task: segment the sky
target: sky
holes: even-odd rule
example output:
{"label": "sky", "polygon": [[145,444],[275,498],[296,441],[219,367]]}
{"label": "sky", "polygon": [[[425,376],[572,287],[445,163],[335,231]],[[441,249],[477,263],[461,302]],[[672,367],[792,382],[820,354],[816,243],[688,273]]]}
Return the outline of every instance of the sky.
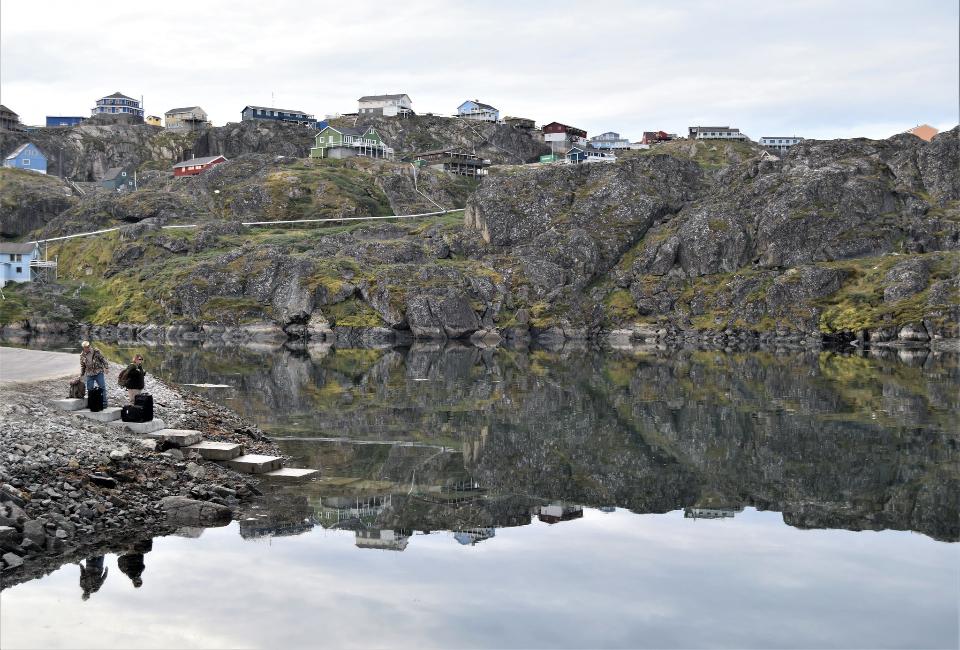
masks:
{"label": "sky", "polygon": [[648,129],[682,133],[691,125],[736,126],[751,137],[799,135],[812,138],[887,137],[921,123],[947,129],[958,123],[960,14],[956,0],[916,0],[909,2],[796,0],[791,2],[642,0],[577,2],[408,0],[402,3],[275,0],[264,2],[210,0],[170,4],[67,0],[3,0],[0,4],[0,101],[29,124],[43,124],[46,115],[88,115],[97,98],[119,91],[143,100],[146,113],[158,115],[173,107],[202,105],[216,125],[238,120],[245,104],[302,110],[318,116],[356,111],[358,96],[407,92],[417,113],[452,114],[466,98],[494,104],[505,115],[529,117],[541,124],[556,120],[597,133],[614,130],[635,141]]}

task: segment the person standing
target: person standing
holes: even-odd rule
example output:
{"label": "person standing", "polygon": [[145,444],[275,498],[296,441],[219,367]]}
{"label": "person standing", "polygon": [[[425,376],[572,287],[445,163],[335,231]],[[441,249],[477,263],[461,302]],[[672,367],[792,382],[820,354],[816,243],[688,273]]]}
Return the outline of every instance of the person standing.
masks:
{"label": "person standing", "polygon": [[99,386],[102,392],[103,403],[103,407],[107,408],[107,395],[105,377],[105,372],[108,367],[108,363],[100,350],[91,346],[90,341],[83,341],[81,345],[82,349],[80,362],[81,364],[81,379],[85,379],[87,390],[91,390],[95,384]]}
{"label": "person standing", "polygon": [[132,363],[127,366],[120,374],[118,378],[120,385],[127,389],[128,403],[133,404],[136,396],[141,393],[145,386],[145,377],[146,373],[143,368],[143,359],[142,355],[138,354],[133,357]]}

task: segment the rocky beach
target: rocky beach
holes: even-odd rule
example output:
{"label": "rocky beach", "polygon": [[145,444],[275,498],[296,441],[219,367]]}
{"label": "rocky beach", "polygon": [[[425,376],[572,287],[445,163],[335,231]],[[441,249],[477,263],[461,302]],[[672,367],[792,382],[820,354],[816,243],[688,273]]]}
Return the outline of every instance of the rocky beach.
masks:
{"label": "rocky beach", "polygon": [[[54,408],[49,401],[66,396],[69,378],[14,383],[5,376],[0,386],[0,510],[0,581],[3,589],[40,576],[70,562],[134,546],[139,542],[175,531],[178,527],[222,525],[236,517],[242,504],[258,493],[257,479],[205,460],[191,450],[170,448],[124,427],[85,418]],[[148,375],[147,390],[154,396],[156,416],[175,428],[203,430],[206,440],[241,443],[249,452],[278,454],[277,447],[256,428],[245,423],[234,412]],[[115,382],[120,367],[112,364],[107,379],[110,405],[126,404],[126,394]]]}

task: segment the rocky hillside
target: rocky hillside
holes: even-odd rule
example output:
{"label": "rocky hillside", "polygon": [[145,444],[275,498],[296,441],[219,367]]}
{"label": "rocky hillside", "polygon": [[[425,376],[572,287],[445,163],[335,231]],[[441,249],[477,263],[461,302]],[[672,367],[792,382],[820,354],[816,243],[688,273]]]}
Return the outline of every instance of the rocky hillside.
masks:
{"label": "rocky hillside", "polygon": [[[679,141],[624,157],[617,164],[499,166],[469,196],[464,218],[293,231],[246,230],[231,221],[261,214],[265,219],[382,214],[431,207],[413,191],[409,166],[365,160],[323,161],[243,155],[197,178],[177,180],[147,175],[138,194],[72,207],[50,229],[68,230],[98,219],[146,220],[140,227],[99,239],[70,242],[58,248],[68,282],[83,282],[91,295],[86,307],[61,305],[91,322],[175,325],[192,336],[221,336],[238,328],[268,336],[338,337],[343,343],[431,338],[538,339],[543,342],[613,333],[623,337],[680,341],[696,339],[723,346],[749,346],[768,340],[815,344],[826,338],[917,345],[957,338],[957,275],[960,241],[960,181],[957,128],[926,143],[914,137],[802,143],[780,161],[748,144]],[[460,205],[472,188],[442,174],[427,174],[419,181],[438,203]],[[28,316],[39,288],[23,289],[0,315],[7,324]],[[164,231],[156,228],[178,215],[204,213],[211,225],[198,231]],[[59,301],[49,288],[42,302],[55,312]]]}
{"label": "rocky hillside", "polygon": [[20,169],[0,168],[0,238],[19,238],[41,225],[45,224],[75,204],[76,200],[73,190],[59,178]]}

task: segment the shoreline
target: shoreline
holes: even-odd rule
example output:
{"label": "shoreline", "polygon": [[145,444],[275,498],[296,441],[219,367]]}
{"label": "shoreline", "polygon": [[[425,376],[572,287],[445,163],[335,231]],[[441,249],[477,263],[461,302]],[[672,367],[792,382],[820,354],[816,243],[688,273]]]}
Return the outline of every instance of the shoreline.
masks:
{"label": "shoreline", "polygon": [[762,332],[741,329],[707,330],[684,329],[671,325],[639,325],[615,329],[594,329],[554,326],[546,328],[516,327],[477,330],[468,337],[414,337],[410,331],[379,327],[340,327],[286,331],[275,323],[262,322],[236,326],[210,324],[198,325],[121,324],[111,325],[73,324],[43,321],[32,323],[28,321],[15,325],[0,326],[0,339],[29,339],[35,336],[54,338],[68,337],[147,344],[205,343],[251,345],[329,345],[342,348],[404,347],[419,344],[458,343],[483,348],[503,346],[512,349],[535,346],[549,349],[574,344],[619,348],[634,346],[662,346],[666,349],[690,347],[743,350],[771,348],[807,349],[853,349],[928,350],[932,352],[960,352],[960,338],[931,337],[922,326],[910,325],[884,330],[834,333],[779,330]]}
{"label": "shoreline", "polygon": [[[49,401],[66,396],[69,377],[0,384],[0,417],[4,423],[0,435],[0,590],[44,575],[65,564],[110,549],[123,549],[149,538],[173,533],[179,527],[193,525],[224,525],[238,516],[240,507],[261,493],[252,475],[241,474],[184,449],[162,449],[154,441],[123,427],[112,426],[55,409]],[[170,427],[203,430],[206,439],[241,443],[251,452],[282,456],[278,448],[258,429],[227,408],[148,375],[147,390],[154,395],[156,415]],[[125,392],[115,383],[120,366],[111,363],[107,378],[109,404],[125,404]]]}

